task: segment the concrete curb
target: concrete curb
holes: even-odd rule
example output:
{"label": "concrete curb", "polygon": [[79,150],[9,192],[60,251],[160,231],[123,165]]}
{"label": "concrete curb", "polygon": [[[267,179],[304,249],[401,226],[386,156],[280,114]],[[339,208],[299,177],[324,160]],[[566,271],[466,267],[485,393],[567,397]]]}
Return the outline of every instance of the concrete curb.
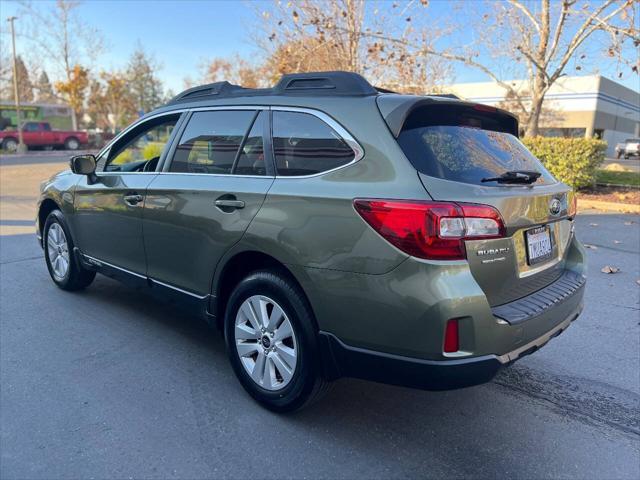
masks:
{"label": "concrete curb", "polygon": [[640,205],[601,201],[581,199],[579,197],[577,203],[578,210],[593,209],[612,211],[624,213],[640,213]]}

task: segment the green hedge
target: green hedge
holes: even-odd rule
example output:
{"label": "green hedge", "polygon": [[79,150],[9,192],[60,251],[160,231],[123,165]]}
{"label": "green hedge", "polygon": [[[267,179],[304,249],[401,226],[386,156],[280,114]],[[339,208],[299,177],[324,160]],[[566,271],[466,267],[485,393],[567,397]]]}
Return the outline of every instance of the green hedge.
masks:
{"label": "green hedge", "polygon": [[521,140],[557,179],[575,188],[581,188],[595,185],[597,170],[604,161],[607,143],[601,140],[586,138],[527,137]]}

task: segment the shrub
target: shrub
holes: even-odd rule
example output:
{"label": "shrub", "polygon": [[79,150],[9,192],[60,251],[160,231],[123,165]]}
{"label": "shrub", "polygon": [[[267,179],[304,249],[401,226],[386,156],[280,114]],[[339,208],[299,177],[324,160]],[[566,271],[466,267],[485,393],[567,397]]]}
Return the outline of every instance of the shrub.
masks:
{"label": "shrub", "polygon": [[556,178],[576,189],[595,185],[597,169],[604,162],[607,143],[602,140],[586,138],[527,137],[521,140]]}
{"label": "shrub", "polygon": [[155,142],[151,142],[145,145],[143,149],[142,154],[144,160],[149,160],[153,158],[158,157],[161,155],[164,145],[164,143]]}
{"label": "shrub", "polygon": [[133,159],[133,153],[131,149],[127,149],[119,153],[111,163],[115,165],[123,165],[128,163],[132,161]]}

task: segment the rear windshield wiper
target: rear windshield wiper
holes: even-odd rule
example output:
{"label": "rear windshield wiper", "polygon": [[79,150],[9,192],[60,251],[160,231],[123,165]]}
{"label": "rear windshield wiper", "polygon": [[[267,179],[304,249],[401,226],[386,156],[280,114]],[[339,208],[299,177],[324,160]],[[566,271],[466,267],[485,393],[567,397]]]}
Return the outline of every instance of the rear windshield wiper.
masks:
{"label": "rear windshield wiper", "polygon": [[507,171],[500,175],[501,176],[483,178],[480,182],[492,182],[516,184],[531,184],[535,182],[541,175],[541,173],[536,171],[520,170],[515,171]]}

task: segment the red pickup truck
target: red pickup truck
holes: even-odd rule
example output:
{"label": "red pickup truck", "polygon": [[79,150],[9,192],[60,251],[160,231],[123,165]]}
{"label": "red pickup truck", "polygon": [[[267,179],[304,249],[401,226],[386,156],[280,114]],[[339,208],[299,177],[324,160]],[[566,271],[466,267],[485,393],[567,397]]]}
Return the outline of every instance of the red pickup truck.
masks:
{"label": "red pickup truck", "polygon": [[[53,130],[48,122],[25,122],[22,127],[23,141],[27,147],[63,147],[68,150],[77,150],[80,146],[88,144],[88,136],[86,132]],[[15,130],[5,130],[0,132],[0,140],[2,148],[9,151],[15,151],[18,145],[18,132]]]}

